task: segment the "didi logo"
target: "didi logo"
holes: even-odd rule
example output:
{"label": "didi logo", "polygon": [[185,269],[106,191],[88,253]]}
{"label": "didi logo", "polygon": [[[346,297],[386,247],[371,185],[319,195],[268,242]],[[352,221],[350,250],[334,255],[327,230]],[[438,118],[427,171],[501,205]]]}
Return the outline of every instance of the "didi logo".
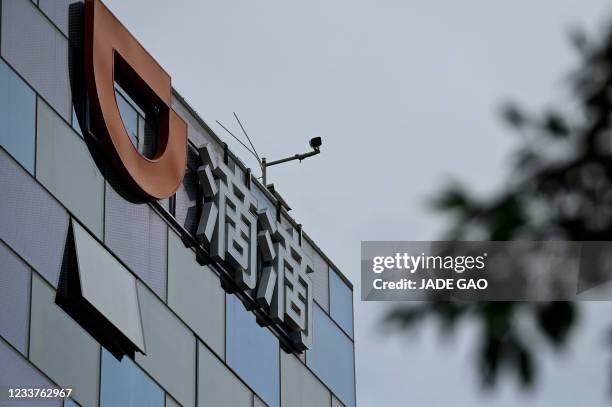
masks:
{"label": "didi logo", "polygon": [[[187,125],[171,108],[171,78],[106,7],[98,0],[86,0],[83,43],[84,71],[89,109],[88,125],[102,150],[104,161],[112,167],[131,194],[139,200],[148,201],[169,197],[177,190],[184,176],[187,156]],[[142,154],[131,138],[122,117],[116,95],[116,84],[127,90],[139,104],[146,105],[154,119],[155,141],[148,155]]]}

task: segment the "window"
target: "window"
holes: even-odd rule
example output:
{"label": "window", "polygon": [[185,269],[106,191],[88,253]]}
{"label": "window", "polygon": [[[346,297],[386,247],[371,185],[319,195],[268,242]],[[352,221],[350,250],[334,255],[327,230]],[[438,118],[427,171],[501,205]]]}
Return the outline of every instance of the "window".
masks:
{"label": "window", "polygon": [[257,393],[259,397],[271,407],[279,407],[279,378],[280,374],[279,357],[279,346],[278,339],[266,328],[259,326],[255,319],[254,313],[248,312],[241,302],[235,295],[227,294],[227,318],[226,333],[227,337],[226,352],[227,364]]}
{"label": "window", "polygon": [[307,364],[312,370],[332,391],[347,407],[351,407],[355,405],[354,358],[353,342],[348,337],[327,315],[319,306],[315,304],[314,311],[314,339],[312,348],[307,353],[306,358]]}
{"label": "window", "polygon": [[152,158],[155,154],[157,150],[158,138],[158,122],[156,110],[153,106],[146,110],[141,107],[117,82],[115,85],[115,94],[117,103],[125,128],[132,143],[141,154],[148,158]]}
{"label": "window", "polygon": [[24,167],[32,174],[34,173],[35,151],[35,113],[36,97],[34,92],[0,59],[0,145],[6,150]]}
{"label": "window", "polygon": [[251,187],[251,191],[257,200],[258,205],[258,210],[263,210],[269,208],[271,212],[275,217],[276,211],[274,206],[257,184],[253,184]]}
{"label": "window", "polygon": [[329,278],[330,280],[330,313],[332,317],[342,328],[349,336],[353,337],[353,317],[352,290],[342,279],[339,275],[330,268]]}
{"label": "window", "polygon": [[119,361],[110,353],[102,348],[101,369],[100,407],[113,407],[117,406],[132,407],[164,407],[165,399],[165,394],[163,390],[136,365],[133,361],[126,357]]}
{"label": "window", "polygon": [[136,278],[79,224],[73,220],[69,230],[56,302],[95,338],[114,354],[120,356],[127,354],[133,357],[135,351],[145,352],[145,345],[136,286]]}
{"label": "window", "polygon": [[128,101],[128,97],[125,92],[121,91],[118,86],[115,91],[117,103],[125,128],[132,143],[138,149],[139,143],[138,124],[139,114],[133,105]]}

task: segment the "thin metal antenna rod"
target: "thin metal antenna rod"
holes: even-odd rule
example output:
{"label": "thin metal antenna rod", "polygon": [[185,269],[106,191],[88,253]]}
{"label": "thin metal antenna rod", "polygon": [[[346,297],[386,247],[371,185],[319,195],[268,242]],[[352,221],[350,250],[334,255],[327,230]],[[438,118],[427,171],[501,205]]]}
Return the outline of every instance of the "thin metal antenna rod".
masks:
{"label": "thin metal antenna rod", "polygon": [[258,155],[254,152],[245,144],[229,130],[221,123],[217,120],[216,119],[217,124],[218,124],[228,133],[235,139],[248,151],[255,156],[255,158],[259,161],[257,162],[261,162]]}
{"label": "thin metal antenna rod", "polygon": [[234,115],[243,132],[252,148],[257,158],[260,165],[261,165],[261,160],[258,153],[253,144],[245,129],[240,120],[235,112],[233,112]]}

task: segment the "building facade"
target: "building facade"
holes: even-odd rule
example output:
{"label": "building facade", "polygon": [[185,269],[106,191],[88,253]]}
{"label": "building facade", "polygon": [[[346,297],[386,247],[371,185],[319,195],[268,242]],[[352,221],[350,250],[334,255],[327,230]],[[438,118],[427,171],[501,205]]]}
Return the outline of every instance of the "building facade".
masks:
{"label": "building facade", "polygon": [[[158,108],[164,97],[149,105],[137,91],[148,87],[132,87],[137,69],[126,54],[113,63],[115,70],[127,73],[111,85],[128,146],[153,163],[163,160],[158,152],[172,143],[159,129],[167,124],[172,138],[183,127],[186,134],[185,172],[175,176],[181,183],[166,197],[150,197],[157,192],[143,188],[135,199],[120,170],[121,151],[113,159],[103,148],[99,130],[91,77],[86,75],[87,31],[92,29],[87,7],[104,7],[99,1],[51,0],[0,0],[0,391],[0,405],[30,405],[29,401],[15,397],[15,389],[71,389],[69,397],[36,398],[36,405],[71,406],[356,406],[352,285],[290,215],[275,195],[262,185],[176,91],[167,88],[168,120]],[[128,169],[136,184],[142,185],[142,178]]]}

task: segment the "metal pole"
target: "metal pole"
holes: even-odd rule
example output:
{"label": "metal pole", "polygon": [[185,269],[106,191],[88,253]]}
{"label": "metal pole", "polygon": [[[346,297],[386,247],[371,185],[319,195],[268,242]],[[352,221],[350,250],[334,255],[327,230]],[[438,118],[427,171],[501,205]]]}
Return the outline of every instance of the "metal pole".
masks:
{"label": "metal pole", "polygon": [[267,162],[265,157],[261,159],[262,177],[264,186],[267,186],[266,181],[266,168],[269,166],[275,165],[295,160],[299,160],[300,162],[306,158],[319,154],[320,152],[319,148],[316,148],[312,151],[307,153],[299,154],[285,158],[269,162]]}
{"label": "metal pole", "polygon": [[262,179],[264,187],[268,188],[267,187],[266,167],[267,166],[266,159],[264,156],[261,160]]}

